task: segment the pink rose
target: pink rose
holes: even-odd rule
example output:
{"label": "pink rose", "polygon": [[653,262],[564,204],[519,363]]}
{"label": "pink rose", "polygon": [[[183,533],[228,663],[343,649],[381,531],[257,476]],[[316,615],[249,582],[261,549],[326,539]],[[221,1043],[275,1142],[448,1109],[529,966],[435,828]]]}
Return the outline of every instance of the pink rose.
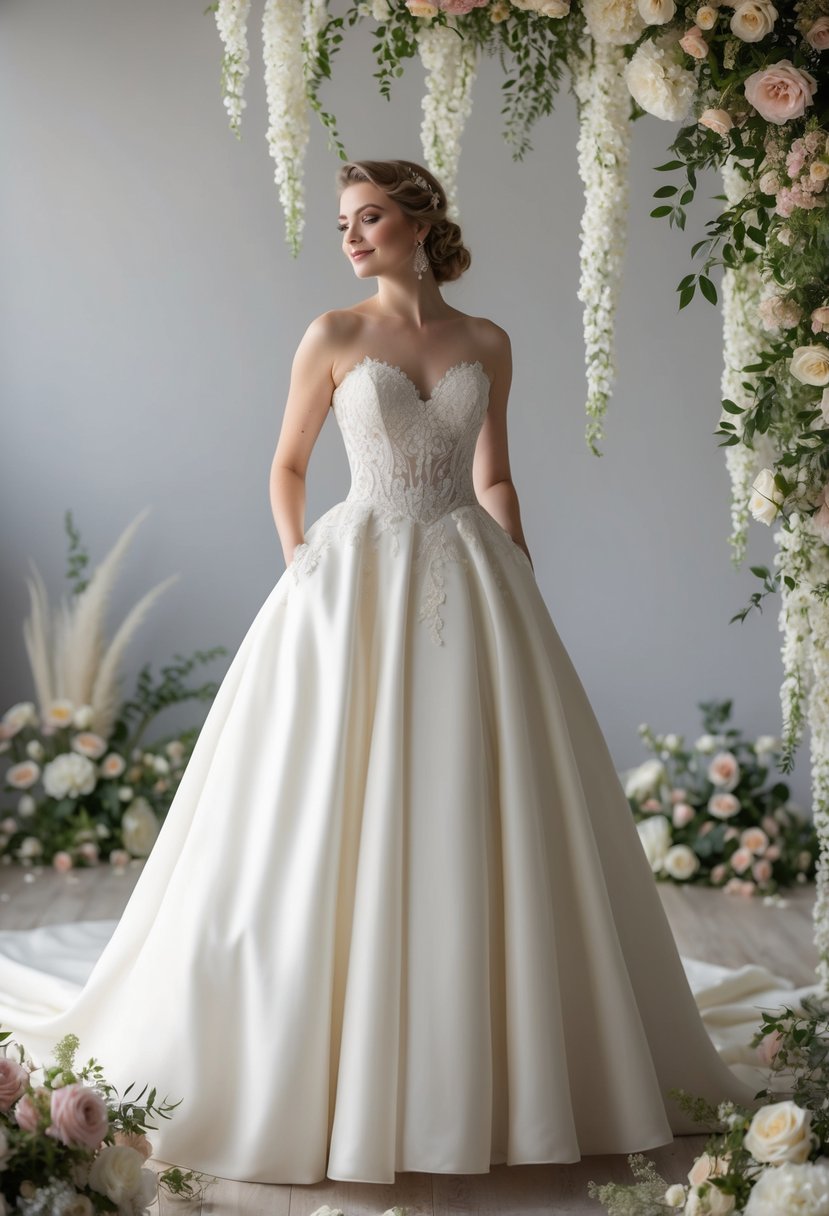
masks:
{"label": "pink rose", "polygon": [[30,1074],[27,1069],[15,1061],[5,1056],[0,1058],[0,1110],[9,1111],[12,1106],[28,1087]]}
{"label": "pink rose", "polygon": [[737,760],[733,753],[728,751],[720,751],[712,759],[708,768],[708,777],[713,784],[727,790],[731,790],[738,784],[741,774]]}
{"label": "pink rose", "polygon": [[687,797],[687,789],[676,787],[670,792],[670,802],[673,804],[685,801]]}
{"label": "pink rose", "polygon": [[744,897],[749,897],[753,895],[755,890],[755,884],[749,880],[742,880],[735,876],[730,879],[722,889],[729,894],[737,894]]}
{"label": "pink rose", "polygon": [[145,1161],[151,1157],[153,1151],[151,1143],[145,1135],[137,1132],[130,1132],[116,1131],[114,1134],[114,1140],[117,1145],[133,1148],[141,1154]]}
{"label": "pink rose", "polygon": [[716,818],[721,819],[727,819],[738,813],[740,809],[740,802],[733,794],[726,792],[713,795],[709,800],[708,805],[709,813]]}
{"label": "pink rose", "polygon": [[694,807],[687,803],[678,803],[673,807],[672,819],[674,827],[679,829],[687,825],[694,818],[695,812]]}
{"label": "pink rose", "polygon": [[74,864],[71,855],[65,851],[59,851],[54,854],[52,861],[53,868],[59,873],[65,873],[72,869]]}
{"label": "pink rose", "polygon": [[703,59],[707,57],[708,51],[708,45],[699,26],[695,24],[679,39],[679,44],[685,52],[697,59]]}
{"label": "pink rose", "polygon": [[642,803],[642,810],[650,812],[655,812],[663,810],[660,800],[653,798],[649,798]]}
{"label": "pink rose", "polygon": [[703,110],[699,117],[699,123],[718,134],[724,135],[733,127],[734,123],[730,114],[725,109],[718,109],[708,108]]}
{"label": "pink rose", "polygon": [[823,51],[829,47],[829,17],[825,16],[819,16],[806,33],[806,39],[811,47],[819,51]]}
{"label": "pink rose", "polygon": [[706,820],[700,827],[698,835],[702,837],[706,835],[715,828],[715,824],[709,820]]}
{"label": "pink rose", "polygon": [[[22,1130],[32,1133],[36,1132],[41,1122],[42,1117],[32,1094],[24,1093],[14,1107],[13,1111],[17,1124]],[[44,1087],[38,1087],[34,1092],[39,1096],[48,1095],[50,1091]]]}
{"label": "pink rose", "polygon": [[51,1101],[51,1124],[46,1130],[46,1134],[55,1137],[68,1146],[75,1145],[95,1150],[100,1146],[109,1126],[108,1108],[102,1096],[91,1087],[78,1083],[73,1083],[53,1091]]}
{"label": "pink rose", "polygon": [[711,882],[715,884],[720,884],[725,879],[727,871],[725,864],[720,863],[712,868],[710,875]]}
{"label": "pink rose", "polygon": [[740,837],[741,845],[748,849],[754,854],[762,854],[770,844],[766,834],[761,828],[755,827],[750,827],[743,831]]}
{"label": "pink rose", "polygon": [[738,874],[744,873],[751,865],[753,861],[753,855],[748,848],[741,847],[736,850],[730,859],[730,863],[733,870]]}
{"label": "pink rose", "polygon": [[829,332],[829,307],[821,306],[814,309],[811,314],[812,329],[812,333]]}
{"label": "pink rose", "polygon": [[779,1031],[775,1030],[765,1035],[756,1048],[757,1055],[762,1063],[770,1067],[773,1063],[782,1045],[782,1037]]}
{"label": "pink rose", "polygon": [[745,81],[744,90],[746,99],[763,118],[778,125],[803,115],[807,106],[813,104],[813,96],[817,87],[817,81],[807,70],[797,68],[787,59],[783,59],[771,66],[754,72]]}
{"label": "pink rose", "polygon": [[775,844],[770,846],[767,850],[765,855],[769,861],[773,862],[781,857],[781,851],[779,846]]}
{"label": "pink rose", "polygon": [[770,861],[765,858],[760,858],[752,865],[752,874],[755,880],[759,884],[767,883],[772,876],[772,865]]}

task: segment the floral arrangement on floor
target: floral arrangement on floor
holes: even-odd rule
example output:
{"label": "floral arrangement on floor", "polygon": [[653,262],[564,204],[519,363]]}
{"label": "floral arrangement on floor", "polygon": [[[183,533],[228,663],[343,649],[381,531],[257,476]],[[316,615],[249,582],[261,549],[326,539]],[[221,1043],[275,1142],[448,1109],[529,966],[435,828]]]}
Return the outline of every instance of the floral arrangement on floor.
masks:
{"label": "floral arrangement on floor", "polygon": [[727,1216],[731,1213],[757,1216],[829,1216],[829,1110],[826,1099],[826,1071],[829,1058],[829,1003],[814,997],[805,997],[799,1010],[786,1007],[776,1012],[763,1011],[761,1025],[753,1039],[760,1065],[769,1069],[769,1084],[758,1092],[757,1099],[770,1099],[751,1112],[728,1101],[716,1107],[684,1094],[682,1104],[703,1128],[718,1128],[695,1161],[684,1182],[668,1183],[643,1154],[632,1154],[627,1159],[637,1182],[629,1185],[589,1183],[588,1192],[613,1216],[650,1216],[673,1211],[688,1216]]}
{"label": "floral arrangement on floor", "polygon": [[178,1103],[156,1103],[156,1088],[151,1089],[144,1104],[140,1103],[146,1084],[137,1098],[127,1099],[132,1083],[120,1099],[93,1056],[81,1070],[73,1062],[80,1042],[75,1035],[65,1035],[54,1048],[54,1063],[38,1067],[21,1045],[10,1039],[11,1031],[0,1031],[0,1216],[13,1212],[25,1216],[91,1216],[96,1212],[117,1212],[124,1216],[143,1216],[161,1192],[185,1198],[200,1196],[205,1190],[205,1175],[172,1167],[159,1174],[145,1166],[153,1151],[145,1132],[157,1126],[148,1120],[157,1115],[168,1120]]}
{"label": "floral arrangement on floor", "polygon": [[68,511],[65,520],[70,541],[68,574],[74,598],[52,615],[42,579],[33,562],[34,578],[28,581],[32,604],[23,632],[38,702],[22,701],[10,707],[0,721],[0,763],[5,763],[3,817],[0,821],[0,856],[6,865],[16,861],[30,867],[47,862],[60,872],[97,864],[103,855],[121,872],[131,859],[148,856],[193,749],[199,728],[144,745],[141,738],[156,715],[169,706],[190,699],[209,701],[216,695],[215,681],[191,688],[184,682],[194,667],[226,652],[223,646],[199,652],[163,667],[160,680],[153,680],[148,663],[141,669],[133,698],[120,703],[120,666],[124,651],[155,597],[178,576],[172,576],[145,595],[130,611],[108,645],[104,639],[103,617],[122,559],[139,524],[147,514],[146,508],[127,528],[87,582],[83,576],[89,560]]}
{"label": "floral arrangement on floor", "polygon": [[705,732],[687,749],[682,735],[656,735],[646,723],[639,726],[639,734],[655,757],[625,774],[624,785],[647,858],[657,879],[686,884],[696,882],[720,888],[731,894],[772,896],[779,888],[809,881],[814,875],[819,846],[813,824],[802,817],[789,799],[789,787],[772,776],[772,784],[767,784],[780,743],[773,735],[746,741],[736,728],[723,728],[731,714],[732,701],[700,703]]}

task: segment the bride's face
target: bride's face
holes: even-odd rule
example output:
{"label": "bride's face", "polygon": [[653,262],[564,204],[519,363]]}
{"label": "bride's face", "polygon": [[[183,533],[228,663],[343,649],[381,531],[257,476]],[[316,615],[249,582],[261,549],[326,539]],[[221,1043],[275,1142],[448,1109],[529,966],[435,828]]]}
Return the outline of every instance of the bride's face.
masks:
{"label": "bride's face", "polygon": [[[417,224],[406,216],[402,210],[383,190],[367,182],[349,184],[341,193],[338,227],[342,235],[342,248],[360,278],[402,271],[413,273],[413,257],[417,239]],[[355,258],[355,253],[363,253]]]}

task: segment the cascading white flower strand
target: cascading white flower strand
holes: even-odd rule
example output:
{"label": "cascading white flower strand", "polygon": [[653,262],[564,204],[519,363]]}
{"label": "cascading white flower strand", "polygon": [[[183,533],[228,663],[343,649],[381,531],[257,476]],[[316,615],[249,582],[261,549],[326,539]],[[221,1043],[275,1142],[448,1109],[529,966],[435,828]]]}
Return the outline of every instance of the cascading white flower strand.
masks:
{"label": "cascading white flower strand", "polygon": [[[753,403],[753,394],[743,386],[744,382],[754,385],[758,374],[740,370],[747,365],[753,363],[767,346],[767,336],[761,321],[761,302],[775,291],[773,285],[762,279],[759,259],[734,268],[724,267],[721,288],[724,360],[721,382],[721,395],[746,411]],[[767,433],[755,432],[750,447],[742,438],[746,414],[733,414],[723,410],[720,420],[731,423],[735,434],[741,436],[740,442],[725,447],[726,461],[731,483],[731,514],[732,530],[729,540],[732,550],[732,563],[736,568],[744,560],[750,515],[749,504],[753,483],[762,469],[773,465],[778,457],[777,449]],[[745,196],[750,183],[742,176],[730,156],[724,163],[721,170],[728,206],[732,207]],[[760,248],[747,235],[746,247]]]}
{"label": "cascading white flower strand", "polygon": [[571,60],[570,67],[579,113],[578,165],[585,192],[585,205],[580,228],[580,284],[577,297],[584,306],[583,318],[588,389],[586,441],[595,455],[602,454],[595,445],[602,436],[602,424],[615,375],[614,322],[627,237],[628,173],[630,150],[630,94],[623,75],[625,60],[623,46],[591,39],[584,55]]}
{"label": "cascading white flower strand", "polygon": [[829,996],[829,603],[815,594],[814,587],[829,582],[829,548],[815,530],[810,517],[793,510],[789,515],[788,527],[781,527],[773,536],[779,547],[774,560],[782,574],[790,574],[795,583],[792,590],[782,581],[779,626],[783,635],[782,653],[785,676],[781,692],[784,726],[783,743],[794,748],[800,740],[804,724],[810,728],[811,789],[813,817],[819,843],[815,902],[813,908],[814,938],[818,953],[817,982]]}
{"label": "cascading white flower strand", "polygon": [[457,179],[463,129],[472,109],[472,87],[477,73],[478,51],[471,38],[458,35],[450,16],[446,26],[425,24],[417,32],[419,58],[426,72],[425,89],[422,101],[423,118],[421,126],[421,141],[426,165],[440,180],[446,190],[448,215],[457,222],[458,215],[457,194]]}
{"label": "cascading white flower strand", "polygon": [[224,50],[221,68],[221,84],[223,96],[223,103],[229,114],[229,125],[236,137],[241,139],[240,130],[242,111],[247,104],[243,96],[245,84],[249,73],[249,52],[247,38],[247,24],[251,0],[219,0],[214,15]]}
{"label": "cascading white flower strand", "polygon": [[309,108],[306,92],[306,61],[301,48],[306,25],[311,26],[315,18],[299,0],[265,0],[262,27],[266,90],[269,124],[266,135],[270,154],[275,162],[274,174],[285,218],[285,235],[294,256],[298,255],[301,245],[300,239],[305,223],[303,164],[310,133]]}

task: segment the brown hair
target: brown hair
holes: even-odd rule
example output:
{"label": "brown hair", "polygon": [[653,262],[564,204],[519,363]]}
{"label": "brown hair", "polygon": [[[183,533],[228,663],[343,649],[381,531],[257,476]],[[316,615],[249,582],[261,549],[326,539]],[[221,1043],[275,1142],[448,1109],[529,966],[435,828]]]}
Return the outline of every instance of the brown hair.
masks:
{"label": "brown hair", "polygon": [[[336,182],[338,194],[353,183],[367,181],[381,189],[394,201],[409,218],[430,223],[430,227],[424,239],[424,245],[436,282],[441,283],[458,279],[471,263],[471,252],[463,245],[460,226],[448,218],[446,195],[442,186],[430,171],[417,163],[405,160],[363,161],[345,162],[338,170]],[[413,178],[410,169],[427,181],[429,189],[423,189]],[[433,207],[432,190],[439,196],[439,206]]]}

